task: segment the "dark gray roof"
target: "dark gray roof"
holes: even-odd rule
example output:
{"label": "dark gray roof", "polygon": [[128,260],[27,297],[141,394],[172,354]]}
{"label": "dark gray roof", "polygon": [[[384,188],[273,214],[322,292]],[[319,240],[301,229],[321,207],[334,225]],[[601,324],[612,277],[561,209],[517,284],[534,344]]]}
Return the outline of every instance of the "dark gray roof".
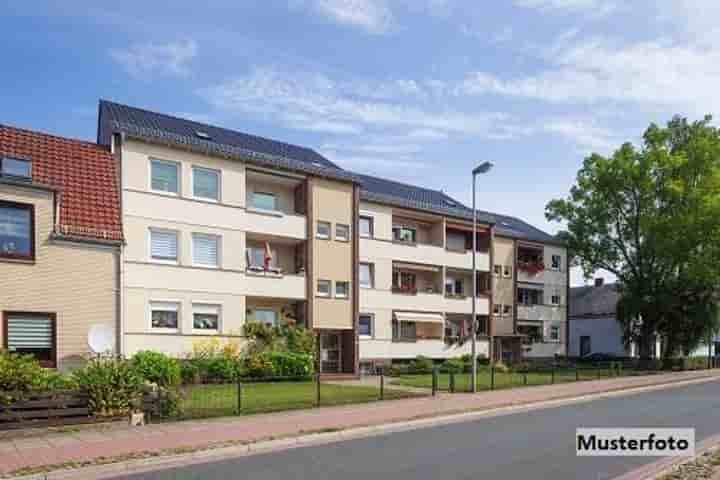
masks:
{"label": "dark gray roof", "polygon": [[311,149],[244,133],[103,100],[99,100],[98,143],[108,146],[113,133],[120,132],[130,137],[150,142],[180,147],[203,153],[211,154],[253,162],[262,166],[285,169],[346,180],[353,180],[352,175],[315,151]]}
{"label": "dark gray roof", "polygon": [[[368,201],[387,204],[401,207],[426,211],[460,218],[466,220],[472,220],[472,210],[443,192],[362,174],[354,174],[361,184],[361,199]],[[484,212],[479,212],[478,222],[493,223],[495,218]]]}
{"label": "dark gray roof", "polygon": [[600,286],[588,286],[574,287],[570,289],[569,312],[570,317],[590,317],[615,316],[619,295],[616,284],[608,284]]}
{"label": "dark gray roof", "polygon": [[[467,220],[472,220],[472,209],[441,191],[429,189],[376,177],[360,174],[355,174],[361,185],[361,198],[365,200],[428,211],[456,217]],[[557,238],[515,217],[484,211],[478,210],[478,221],[495,224],[496,234],[524,240],[542,243],[563,244]]]}

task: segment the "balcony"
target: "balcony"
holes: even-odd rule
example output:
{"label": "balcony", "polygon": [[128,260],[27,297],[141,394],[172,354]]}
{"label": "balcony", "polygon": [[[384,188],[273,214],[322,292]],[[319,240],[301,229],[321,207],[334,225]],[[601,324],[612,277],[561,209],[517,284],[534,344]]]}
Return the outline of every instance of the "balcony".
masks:
{"label": "balcony", "polygon": [[516,308],[518,321],[564,321],[566,316],[566,310],[565,306],[553,305],[545,305],[541,304],[531,305],[517,304]]}
{"label": "balcony", "polygon": [[248,169],[246,173],[246,211],[247,215],[245,229],[250,232],[300,239],[306,239],[307,235],[306,225],[307,221],[305,214],[306,186],[304,179],[255,171]]}
{"label": "balcony", "polygon": [[286,238],[248,233],[246,240],[246,267],[245,272],[248,279],[248,295],[255,295],[269,297],[291,298],[302,299],[306,298],[305,267],[305,242]]}

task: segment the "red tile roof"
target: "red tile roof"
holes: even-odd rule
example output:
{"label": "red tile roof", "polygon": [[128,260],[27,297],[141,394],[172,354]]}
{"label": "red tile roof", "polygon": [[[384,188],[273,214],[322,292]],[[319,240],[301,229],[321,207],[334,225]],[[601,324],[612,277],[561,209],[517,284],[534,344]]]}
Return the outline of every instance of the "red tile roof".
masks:
{"label": "red tile roof", "polygon": [[106,148],[93,143],[49,135],[42,133],[0,125],[0,157],[6,156],[32,160],[33,183],[43,184],[57,189],[60,193],[60,213],[58,232],[67,236],[106,240],[122,240],[122,229],[117,171],[117,165],[115,159]]}

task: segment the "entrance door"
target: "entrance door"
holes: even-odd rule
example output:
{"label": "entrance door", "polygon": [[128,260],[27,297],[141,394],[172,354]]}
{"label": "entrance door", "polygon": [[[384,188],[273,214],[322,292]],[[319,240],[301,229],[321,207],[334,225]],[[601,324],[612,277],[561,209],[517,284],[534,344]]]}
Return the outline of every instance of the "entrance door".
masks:
{"label": "entrance door", "polygon": [[580,356],[583,357],[590,354],[591,352],[591,337],[589,336],[581,336],[580,339]]}
{"label": "entrance door", "polygon": [[335,332],[322,332],[320,336],[320,353],[321,357],[320,368],[320,373],[336,373],[340,372],[341,358],[341,343],[340,334]]}

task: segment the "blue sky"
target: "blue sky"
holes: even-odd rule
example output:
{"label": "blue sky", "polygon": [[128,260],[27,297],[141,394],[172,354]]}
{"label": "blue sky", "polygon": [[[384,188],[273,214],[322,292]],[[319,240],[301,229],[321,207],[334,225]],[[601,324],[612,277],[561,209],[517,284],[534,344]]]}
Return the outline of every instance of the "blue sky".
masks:
{"label": "blue sky", "polygon": [[98,97],[204,121],[314,148],[346,168],[444,190],[462,201],[470,202],[469,170],[484,159],[496,162],[496,169],[479,180],[479,208],[515,215],[551,232],[559,229],[544,220],[544,205],[551,199],[566,194],[585,155],[592,151],[608,153],[625,141],[637,141],[650,121],[664,122],[677,112],[695,119],[720,107],[720,27],[720,4],[708,0],[624,1],[616,0],[510,0],[499,2],[452,0],[312,0],[172,2],[171,6],[131,0],[120,2],[10,2],[0,19],[4,68],[0,77],[0,122],[79,138],[94,139]]}

